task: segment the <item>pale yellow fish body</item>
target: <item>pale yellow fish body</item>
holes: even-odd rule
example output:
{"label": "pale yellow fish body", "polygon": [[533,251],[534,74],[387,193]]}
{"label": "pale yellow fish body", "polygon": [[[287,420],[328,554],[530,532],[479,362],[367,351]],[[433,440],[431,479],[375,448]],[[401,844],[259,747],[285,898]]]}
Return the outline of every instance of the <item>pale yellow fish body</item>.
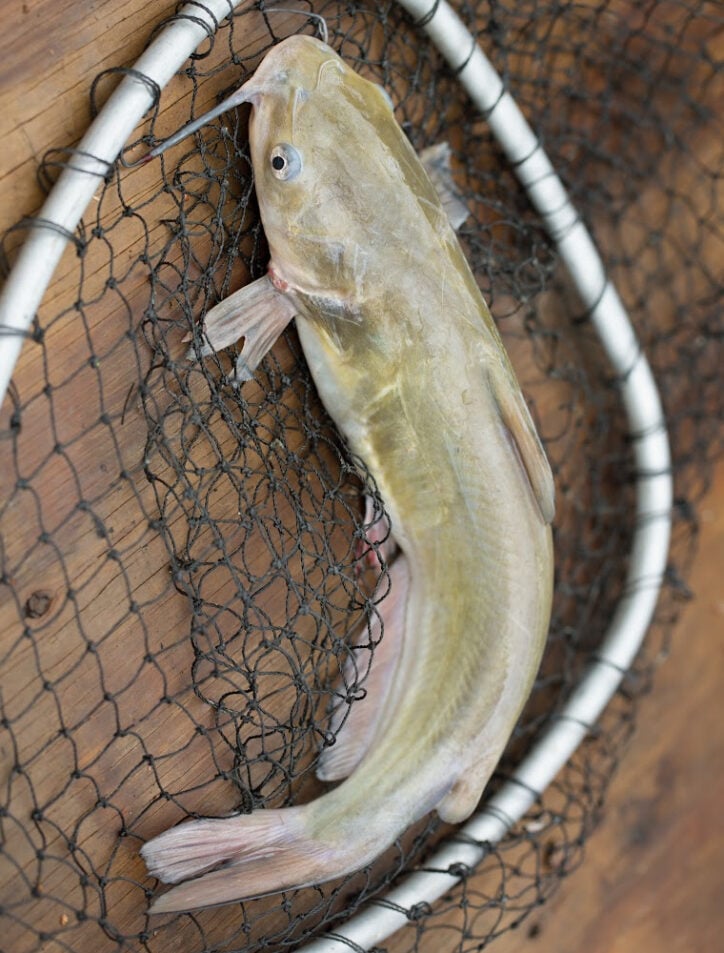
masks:
{"label": "pale yellow fish body", "polygon": [[403,642],[387,698],[377,699],[376,730],[357,767],[343,783],[307,806],[199,823],[195,865],[189,854],[174,867],[186,825],[155,840],[144,851],[151,870],[175,881],[213,866],[198,845],[215,839],[214,825],[225,825],[226,867],[170,891],[155,909],[173,909],[221,902],[339,876],[370,862],[411,823],[435,808],[445,820],[460,821],[474,809],[512,731],[537,672],[549,625],[553,566],[550,524],[554,511],[551,473],[496,329],[436,193],[381,90],[357,75],[326,45],[310,37],[293,37],[271,50],[245,88],[253,105],[250,135],[256,186],[276,286],[293,306],[302,345],[321,398],[341,431],[373,474],[391,517],[392,530],[409,566],[410,588],[404,610]]}

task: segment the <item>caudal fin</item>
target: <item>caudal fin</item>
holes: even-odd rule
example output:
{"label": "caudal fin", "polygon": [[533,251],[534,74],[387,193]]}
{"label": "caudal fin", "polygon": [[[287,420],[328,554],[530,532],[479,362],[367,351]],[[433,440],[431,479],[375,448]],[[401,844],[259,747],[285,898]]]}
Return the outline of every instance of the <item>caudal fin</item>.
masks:
{"label": "caudal fin", "polygon": [[169,830],[145,844],[141,852],[150,873],[165,883],[185,882],[158,897],[149,909],[150,913],[163,913],[216,905],[259,896],[293,887],[306,886],[334,876],[334,863],[331,849],[306,837],[304,822],[305,810],[298,807],[275,810],[265,810],[225,819],[206,819],[185,823]]}

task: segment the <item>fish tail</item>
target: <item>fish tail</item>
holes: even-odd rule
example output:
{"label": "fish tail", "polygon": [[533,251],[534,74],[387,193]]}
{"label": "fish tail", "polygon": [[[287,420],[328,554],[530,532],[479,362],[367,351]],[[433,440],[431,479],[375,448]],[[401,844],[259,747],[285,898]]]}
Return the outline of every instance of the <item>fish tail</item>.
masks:
{"label": "fish tail", "polygon": [[345,859],[332,847],[309,835],[307,831],[308,812],[305,806],[255,812],[227,818],[197,820],[178,825],[145,844],[141,852],[151,875],[166,883],[180,884],[156,898],[150,908],[151,913],[175,912],[253,898],[293,887],[307,886],[347,872]]}

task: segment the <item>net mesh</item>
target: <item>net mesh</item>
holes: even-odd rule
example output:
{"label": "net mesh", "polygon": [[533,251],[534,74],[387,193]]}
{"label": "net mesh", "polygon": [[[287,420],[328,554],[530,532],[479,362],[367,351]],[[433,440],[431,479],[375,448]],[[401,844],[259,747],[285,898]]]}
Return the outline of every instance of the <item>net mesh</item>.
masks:
{"label": "net mesh", "polygon": [[[330,737],[330,704],[356,704],[375,646],[364,638],[375,580],[357,569],[366,491],[384,508],[359,460],[352,460],[316,397],[293,329],[284,335],[251,383],[231,385],[234,348],[200,361],[185,359],[188,338],[209,306],[265,270],[267,254],[254,200],[243,111],[223,118],[149,167],[111,169],[72,239],[37,317],[0,415],[0,884],[4,948],[15,951],[251,951],[293,949],[306,938],[335,927],[453,832],[431,819],[416,825],[372,867],[340,882],[213,910],[148,920],[145,911],[154,888],[137,853],[145,840],[186,817],[303,802],[320,792],[314,759]],[[656,374],[671,430],[676,484],[674,543],[665,588],[647,646],[597,727],[532,811],[438,905],[408,910],[409,927],[381,946],[388,951],[475,950],[520,922],[579,861],[647,686],[683,597],[696,528],[696,508],[721,441],[721,392],[717,380],[722,249],[722,10],[709,1],[482,0],[458,6],[530,120],[594,234]],[[557,480],[556,593],[549,644],[535,690],[489,789],[502,782],[564,704],[600,641],[623,587],[634,520],[632,460],[615,381],[551,244],[494,141],[439,56],[407,16],[388,2],[314,4],[328,22],[331,44],[362,73],[384,84],[415,147],[450,142],[455,175],[472,214],[460,232],[474,272],[491,306],[542,434]],[[138,134],[162,137],[240,82],[274,41],[309,26],[256,3],[229,17],[171,84]],[[75,153],[63,147],[46,155],[40,174],[49,186]],[[48,226],[30,217],[4,237],[8,262],[25,231]],[[119,77],[99,76],[92,97],[99,104]],[[346,684],[336,677],[351,656],[356,675]]]}

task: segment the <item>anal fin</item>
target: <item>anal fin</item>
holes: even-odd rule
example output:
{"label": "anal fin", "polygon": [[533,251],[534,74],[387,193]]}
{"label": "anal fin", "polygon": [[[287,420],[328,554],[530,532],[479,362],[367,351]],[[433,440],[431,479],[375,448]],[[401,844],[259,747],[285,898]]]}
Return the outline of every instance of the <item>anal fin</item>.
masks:
{"label": "anal fin", "polygon": [[365,501],[364,528],[365,527],[364,541],[360,540],[356,550],[356,555],[360,570],[364,564],[380,569],[383,561],[386,563],[390,562],[397,548],[387,517],[383,513],[378,516],[378,507],[374,499],[370,494],[366,494]]}
{"label": "anal fin", "polygon": [[[403,642],[406,610],[410,581],[409,565],[404,555],[400,555],[389,568],[390,592],[379,603],[370,623],[369,637],[377,643],[372,658],[369,672],[363,684],[366,695],[348,708],[343,700],[332,715],[331,730],[336,733],[335,744],[321,750],[316,771],[318,778],[326,781],[339,780],[351,774],[367,752],[380,726],[382,715],[393,685]],[[349,659],[342,676],[342,684],[354,683],[356,673],[354,660]],[[365,628],[360,637],[368,635]]]}

